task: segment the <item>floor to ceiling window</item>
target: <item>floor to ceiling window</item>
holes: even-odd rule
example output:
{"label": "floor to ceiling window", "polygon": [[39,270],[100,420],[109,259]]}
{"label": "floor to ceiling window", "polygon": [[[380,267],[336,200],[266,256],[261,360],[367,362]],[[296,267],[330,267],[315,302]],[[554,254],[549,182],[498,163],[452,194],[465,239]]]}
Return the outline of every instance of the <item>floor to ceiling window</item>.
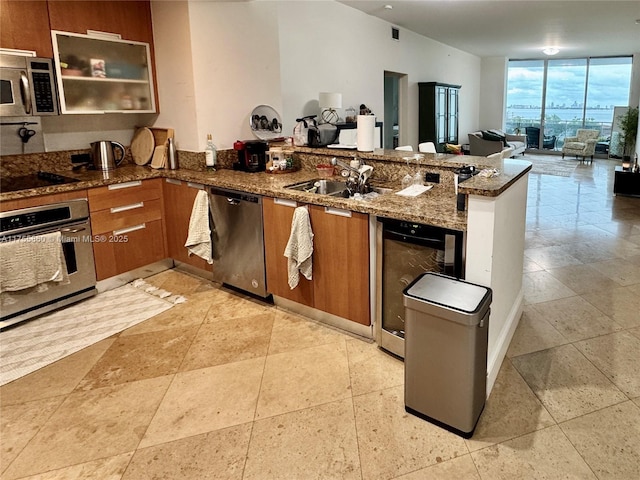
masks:
{"label": "floor to ceiling window", "polygon": [[611,134],[614,106],[628,106],[631,76],[632,57],[599,57],[594,58],[534,60],[509,60],[508,69],[505,127],[508,132],[527,133],[529,148],[561,149],[566,137],[573,136],[578,128],[598,129],[604,145]]}

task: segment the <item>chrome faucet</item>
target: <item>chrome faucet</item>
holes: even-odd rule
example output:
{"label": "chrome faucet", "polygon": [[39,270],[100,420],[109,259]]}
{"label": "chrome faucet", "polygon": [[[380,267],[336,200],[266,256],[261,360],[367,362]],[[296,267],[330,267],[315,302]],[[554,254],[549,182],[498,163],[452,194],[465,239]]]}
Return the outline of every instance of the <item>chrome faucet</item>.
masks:
{"label": "chrome faucet", "polygon": [[[362,194],[366,193],[366,184],[372,169],[369,165],[365,167],[364,162],[360,168],[355,168],[339,160],[335,156],[331,160],[331,164],[334,166],[339,166],[344,170],[348,171],[349,175],[346,180],[346,186],[352,196],[353,193],[358,193]],[[358,160],[355,156],[354,159]]]}

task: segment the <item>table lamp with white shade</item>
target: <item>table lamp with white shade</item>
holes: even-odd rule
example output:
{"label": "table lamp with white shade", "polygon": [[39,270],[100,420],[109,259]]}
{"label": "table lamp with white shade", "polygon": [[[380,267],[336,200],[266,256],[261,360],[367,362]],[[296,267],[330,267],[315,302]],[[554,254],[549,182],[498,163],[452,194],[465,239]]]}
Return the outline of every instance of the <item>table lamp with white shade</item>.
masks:
{"label": "table lamp with white shade", "polygon": [[339,120],[339,116],[335,109],[342,108],[342,97],[341,93],[320,92],[319,97],[319,104],[321,111],[321,118],[324,123],[337,123]]}

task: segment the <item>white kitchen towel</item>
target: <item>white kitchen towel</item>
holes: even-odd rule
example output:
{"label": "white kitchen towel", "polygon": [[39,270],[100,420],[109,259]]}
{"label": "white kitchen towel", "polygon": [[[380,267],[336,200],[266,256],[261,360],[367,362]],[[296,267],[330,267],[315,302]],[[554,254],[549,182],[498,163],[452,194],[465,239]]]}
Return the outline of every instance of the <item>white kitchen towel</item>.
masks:
{"label": "white kitchen towel", "polygon": [[193,206],[190,219],[187,239],[185,243],[190,255],[194,254],[206,260],[209,264],[213,264],[211,245],[211,233],[209,223],[209,199],[206,190],[200,190],[197,194]]}
{"label": "white kitchen towel", "polygon": [[299,207],[295,209],[292,221],[290,237],[285,249],[284,255],[288,260],[288,284],[292,290],[299,284],[299,274],[302,273],[307,280],[312,280],[312,270],[313,234],[310,221],[309,213],[306,207]]}
{"label": "white kitchen towel", "polygon": [[55,282],[61,284],[69,282],[62,244],[62,234],[58,231],[49,234],[29,236],[6,242],[0,242],[0,292],[17,291],[36,286],[46,287],[47,282]]}

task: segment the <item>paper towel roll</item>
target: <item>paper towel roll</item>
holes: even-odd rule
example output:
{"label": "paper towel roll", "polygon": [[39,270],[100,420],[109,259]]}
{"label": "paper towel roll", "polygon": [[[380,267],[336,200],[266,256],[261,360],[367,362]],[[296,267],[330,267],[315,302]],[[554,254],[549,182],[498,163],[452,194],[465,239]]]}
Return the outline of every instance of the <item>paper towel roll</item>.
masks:
{"label": "paper towel roll", "polygon": [[375,131],[376,117],[372,115],[357,115],[357,150],[360,151],[370,152],[374,150],[375,140]]}

